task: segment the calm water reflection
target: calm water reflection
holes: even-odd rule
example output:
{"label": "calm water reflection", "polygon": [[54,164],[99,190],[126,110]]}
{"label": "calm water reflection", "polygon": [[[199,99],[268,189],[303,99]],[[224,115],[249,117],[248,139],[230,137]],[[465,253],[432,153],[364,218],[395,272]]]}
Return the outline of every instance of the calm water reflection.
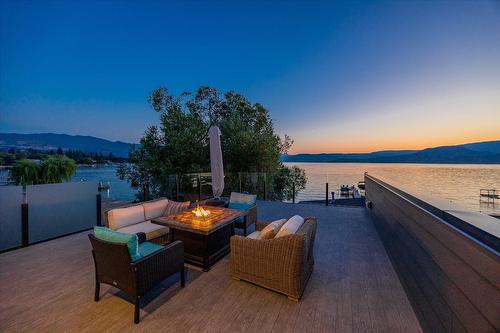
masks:
{"label": "calm water reflection", "polygon": [[[307,188],[298,194],[298,201],[305,200],[325,200],[325,182],[329,183],[330,191],[336,189],[341,185],[356,185],[358,181],[362,180],[364,172],[368,172],[373,175],[382,177],[406,188],[411,188],[413,192],[446,200],[470,210],[483,212],[489,214],[500,214],[500,199],[494,204],[479,201],[479,189],[484,188],[495,188],[500,191],[500,165],[451,165],[407,164],[367,164],[345,163],[285,163],[289,165],[297,165],[306,170],[308,179]],[[111,190],[103,193],[103,199],[133,200],[136,191],[130,188],[127,182],[119,180],[114,166],[107,167],[80,167],[71,181],[88,181],[110,183]],[[0,169],[0,180],[6,181],[7,172]]]}
{"label": "calm water reflection", "polygon": [[479,189],[484,188],[495,188],[500,191],[500,165],[456,165],[402,164],[369,164],[347,163],[286,163],[290,165],[296,165],[305,169],[308,179],[307,189],[298,194],[298,200],[325,199],[325,183],[328,182],[331,189],[337,189],[341,184],[356,185],[358,181],[362,180],[365,171],[375,176],[379,176],[411,189],[415,192],[443,199],[473,211],[479,211],[490,214],[500,214],[500,200],[496,200],[495,205],[479,201]]}

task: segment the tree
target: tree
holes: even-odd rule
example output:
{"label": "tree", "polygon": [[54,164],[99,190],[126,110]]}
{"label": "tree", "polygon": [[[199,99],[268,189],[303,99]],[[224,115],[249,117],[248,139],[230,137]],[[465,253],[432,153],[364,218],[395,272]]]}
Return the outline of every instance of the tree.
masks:
{"label": "tree", "polygon": [[76,171],[76,164],[74,160],[70,159],[65,156],[55,155],[57,156],[52,156],[46,159],[42,162],[40,170],[41,180],[45,183],[60,183],[64,181],[69,181]]}
{"label": "tree", "polygon": [[10,172],[9,177],[15,184],[24,186],[29,185],[39,184],[60,183],[64,181],[69,181],[76,171],[76,165],[75,161],[64,156],[59,156],[58,155],[49,157],[38,164],[32,161],[25,159],[17,161],[11,169]]}
{"label": "tree", "polygon": [[294,166],[290,168],[284,166],[278,170],[279,172],[274,182],[274,190],[273,192],[275,195],[274,199],[283,200],[293,200],[299,192],[305,188],[307,181],[305,170],[298,167]]}
{"label": "tree", "polygon": [[38,184],[39,180],[39,169],[37,164],[31,161],[26,159],[21,159],[23,160],[16,161],[12,168],[10,169],[9,173],[9,177],[16,185],[20,185],[24,186],[29,185]]}
{"label": "tree", "polygon": [[[130,164],[120,166],[117,173],[120,178],[128,180],[133,186],[138,188],[140,200],[168,194],[170,175],[175,174],[179,175],[209,170],[210,163],[208,141],[208,131],[211,125],[218,125],[222,133],[221,140],[225,173],[257,172],[270,174],[270,179],[281,177],[291,177],[291,173],[283,171],[287,168],[280,162],[280,154],[285,154],[294,142],[287,136],[282,140],[274,131],[273,123],[268,110],[262,105],[258,103],[253,104],[242,95],[231,91],[221,95],[216,89],[209,87],[201,87],[194,93],[185,92],[177,96],[172,95],[166,88],[160,88],[153,91],[147,100],[159,115],[160,121],[159,126],[150,126],[146,131],[138,147],[130,151],[129,156]],[[281,180],[283,186],[271,188],[283,191],[288,182]]]}
{"label": "tree", "polygon": [[88,165],[92,165],[94,162],[94,160],[90,157],[86,156],[88,157],[83,157],[81,161],[82,164]]}

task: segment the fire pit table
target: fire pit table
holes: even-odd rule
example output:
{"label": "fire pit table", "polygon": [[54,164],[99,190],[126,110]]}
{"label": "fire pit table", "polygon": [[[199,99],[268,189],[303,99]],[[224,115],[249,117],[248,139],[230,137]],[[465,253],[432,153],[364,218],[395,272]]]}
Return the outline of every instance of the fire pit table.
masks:
{"label": "fire pit table", "polygon": [[169,227],[171,241],[180,240],[184,242],[185,256],[185,261],[190,264],[200,267],[206,271],[221,258],[230,252],[230,238],[234,233],[234,221],[239,218],[245,216],[248,212],[219,207],[207,206],[199,206],[194,209],[190,209],[176,214],[161,217],[153,219],[152,223],[164,226]]}

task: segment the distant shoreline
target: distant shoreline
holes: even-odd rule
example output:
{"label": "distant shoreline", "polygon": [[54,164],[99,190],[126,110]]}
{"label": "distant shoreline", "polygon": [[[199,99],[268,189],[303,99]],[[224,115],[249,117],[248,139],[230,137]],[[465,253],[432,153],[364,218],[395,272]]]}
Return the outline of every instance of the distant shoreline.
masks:
{"label": "distant shoreline", "polygon": [[389,162],[383,161],[358,161],[360,160],[352,161],[295,161],[291,160],[285,161],[282,160],[283,163],[314,163],[327,164],[325,163],[338,164],[350,163],[357,164],[423,164],[436,165],[440,164],[461,165],[500,165],[500,162],[440,162],[421,162],[393,161]]}

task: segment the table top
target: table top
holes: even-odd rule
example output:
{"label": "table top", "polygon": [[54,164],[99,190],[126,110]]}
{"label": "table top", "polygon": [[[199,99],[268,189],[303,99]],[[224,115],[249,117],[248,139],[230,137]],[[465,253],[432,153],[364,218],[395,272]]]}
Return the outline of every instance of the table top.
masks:
{"label": "table top", "polygon": [[178,229],[195,233],[205,234],[209,234],[231,223],[238,218],[247,215],[249,211],[241,211],[227,208],[210,206],[199,206],[204,209],[210,211],[210,215],[207,217],[196,217],[193,212],[194,208],[188,209],[179,213],[152,219],[152,223],[176,229]]}

